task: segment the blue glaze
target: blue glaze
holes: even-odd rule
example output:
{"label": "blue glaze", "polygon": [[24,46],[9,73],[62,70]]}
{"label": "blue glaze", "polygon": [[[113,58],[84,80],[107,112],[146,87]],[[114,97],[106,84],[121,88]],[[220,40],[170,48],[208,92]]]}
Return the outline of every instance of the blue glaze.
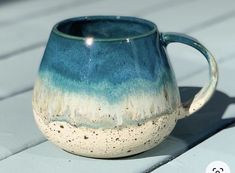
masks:
{"label": "blue glaze", "polygon": [[84,17],[69,19],[62,22],[58,25],[57,29],[61,32],[68,34],[70,36],[85,37],[89,37],[91,36],[95,38],[104,39],[112,39],[134,37],[138,35],[152,31],[156,28],[148,21],[130,17],[122,17],[120,18],[112,16],[94,16],[89,17]]}
{"label": "blue glaze", "polygon": [[[64,92],[77,92],[91,96],[97,96],[101,99],[102,97],[107,100],[111,103],[114,103],[124,98],[125,96],[138,94],[140,92],[148,93],[150,94],[157,95],[160,89],[161,91],[163,84],[163,82],[158,81],[152,82],[147,80],[139,79],[133,79],[128,81],[124,83],[116,84],[116,85],[104,80],[97,83],[88,84],[85,82],[78,82],[75,80],[71,80],[60,75],[56,73],[51,73],[43,72],[39,75],[44,81],[44,85],[45,85],[49,88],[53,89],[55,88],[59,88]],[[167,79],[168,76],[163,77]]]}
{"label": "blue glaze", "polygon": [[[40,66],[40,76],[42,80],[46,78],[45,82],[50,87],[55,87],[67,92],[84,93],[90,95],[95,95],[102,96],[106,99],[111,102],[117,101],[127,94],[134,94],[140,92],[146,92],[156,94],[161,88],[167,84],[175,87],[174,77],[163,47],[160,42],[158,32],[155,24],[142,19],[127,17],[121,17],[118,19],[113,16],[109,17],[103,16],[96,16],[87,18],[83,17],[67,20],[58,24],[54,27],[52,32]],[[86,39],[88,36],[94,39],[89,45]]]}

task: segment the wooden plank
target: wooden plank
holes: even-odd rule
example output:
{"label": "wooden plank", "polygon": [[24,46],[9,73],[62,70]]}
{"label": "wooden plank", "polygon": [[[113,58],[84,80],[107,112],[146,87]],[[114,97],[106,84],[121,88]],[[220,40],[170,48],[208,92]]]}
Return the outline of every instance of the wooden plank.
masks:
{"label": "wooden plank", "polygon": [[[215,57],[218,62],[219,66],[225,62],[229,61],[233,58],[235,54],[234,45],[235,40],[235,36],[233,28],[235,27],[235,17],[233,17],[214,25],[195,32],[190,33],[190,35],[196,38],[206,46],[212,53]],[[175,70],[178,81],[182,81],[189,78],[193,75],[201,72],[202,71],[206,71],[205,75],[207,77],[208,70],[207,72],[208,67],[206,61],[201,54],[193,49],[186,46],[183,46],[179,44],[170,45],[168,50],[171,61]],[[199,80],[195,80],[200,83],[193,83],[197,85],[196,86],[204,84],[208,79],[206,78]],[[183,67],[186,69],[184,71],[180,67],[183,60],[187,65]],[[191,84],[191,82],[185,82],[179,84]]]}
{"label": "wooden plank", "polygon": [[234,48],[235,36],[234,32],[235,24],[235,14],[234,17],[223,21],[218,24],[213,25],[212,27],[208,27],[204,29],[197,32],[191,34],[200,40],[204,43],[205,43],[209,50],[211,50],[218,59],[230,56],[234,54]]}
{"label": "wooden plank", "polygon": [[[221,58],[229,56],[234,53],[234,46],[235,36],[234,32],[235,22],[235,1],[231,0],[221,1],[207,0],[205,1],[194,1],[190,3],[185,4],[176,8],[169,8],[163,11],[158,12],[157,10],[154,12],[152,11],[145,16],[144,17],[153,21],[155,21],[161,31],[165,31],[182,32],[190,35],[196,38],[202,42],[212,53],[218,61]],[[170,58],[176,73],[177,79],[180,81],[185,79],[196,73],[202,69],[207,69],[207,64],[205,60],[201,54],[191,48],[177,44],[171,44],[168,49]],[[184,66],[185,70],[181,70],[180,65],[184,61],[188,65]],[[198,85],[203,84],[203,81],[199,81]]]}
{"label": "wooden plank", "polygon": [[[146,8],[152,7],[156,7],[156,11],[159,7],[161,11],[165,8],[169,8],[166,5],[170,3],[170,0],[167,1],[161,0],[156,1],[152,0],[147,0],[143,3],[142,1],[138,1],[130,0],[124,2],[126,3],[120,3],[120,1],[115,1],[105,0],[103,1],[96,1],[96,3],[82,6],[78,5],[71,6],[71,8],[64,11],[62,10],[58,11],[57,13],[49,14],[45,16],[39,16],[36,18],[32,18],[28,20],[25,20],[19,23],[16,23],[19,29],[15,29],[16,25],[12,25],[9,27],[4,27],[0,28],[0,40],[4,41],[1,47],[0,58],[4,57],[10,53],[15,51],[20,50],[26,47],[40,43],[45,44],[45,43],[49,36],[52,26],[59,21],[68,18],[76,16],[89,15],[99,15],[103,14],[118,15],[130,15]],[[179,4],[181,1],[185,2],[185,0],[179,0]],[[160,4],[167,4],[164,6]],[[130,4],[136,4],[134,6]]]}
{"label": "wooden plank", "polygon": [[[228,19],[213,25],[214,26],[204,28],[204,29],[190,33],[190,35],[196,38],[202,42],[212,53],[218,61],[219,65],[225,61],[228,61],[233,58],[235,53],[234,46],[235,38],[235,34],[233,34],[235,25],[235,16],[232,18],[228,18]],[[197,66],[188,66],[190,67],[192,72],[180,76],[179,79],[182,80],[194,74],[203,70],[207,69],[207,63],[202,61],[202,55],[200,55],[197,51],[197,53],[191,49],[184,47],[183,52],[182,49],[182,45],[180,49],[178,45],[174,46],[172,44],[172,48],[169,51],[170,56],[173,63],[177,63],[179,56],[187,61],[188,60],[190,60],[192,64],[197,64]]]}
{"label": "wooden plank", "polygon": [[80,1],[72,0],[66,0],[68,1],[60,0],[42,0],[38,1],[34,0],[21,0],[23,1],[18,1],[18,3],[13,3],[8,5],[2,6],[0,6],[0,17],[1,15],[0,22],[0,26],[2,27],[6,27],[3,25],[8,25],[15,24],[27,19],[34,18],[38,16],[41,16],[50,13],[56,12],[61,10],[61,7],[73,6],[75,4],[82,3],[86,0],[78,0]]}
{"label": "wooden plank", "polygon": [[28,89],[32,89],[34,81],[37,75],[38,68],[42,55],[43,49],[45,48],[41,47],[43,48],[36,49],[22,53],[18,55],[13,56],[9,59],[1,60],[0,65],[0,100]]}
{"label": "wooden plank", "polygon": [[[219,70],[219,77],[220,75],[219,82],[217,88],[221,91],[226,93],[232,96],[235,95],[235,83],[232,77],[233,73],[234,75],[235,70],[234,68],[235,60],[234,56],[232,56],[228,58],[227,61],[221,61],[224,63],[220,63]],[[201,71],[197,72],[198,73],[194,75],[193,78],[189,78],[182,81],[181,83],[182,85],[189,84],[189,82],[191,86],[197,86],[197,82],[199,81],[203,81],[204,82],[208,80],[208,74],[207,76],[208,71],[204,69],[201,69]]]}
{"label": "wooden plank", "polygon": [[168,172],[181,173],[187,173],[189,172],[194,173],[205,172],[206,168],[211,162],[218,161],[222,161],[224,162],[230,167],[231,173],[235,170],[235,152],[234,148],[235,128],[235,123],[227,128],[221,131],[205,141],[191,149],[172,161],[153,171],[153,173],[164,173]]}
{"label": "wooden plank", "polygon": [[191,1],[190,3],[186,3],[183,5],[171,8],[166,9],[162,11],[154,10],[150,11],[145,14],[143,14],[144,18],[146,18],[155,22],[158,26],[160,30],[165,31],[183,32],[192,33],[194,30],[194,28],[200,26],[200,28],[196,28],[202,30],[203,30],[204,26],[200,24],[202,24],[206,25],[206,23],[210,22],[210,21],[218,18],[223,15],[235,10],[235,1],[231,0],[219,1],[221,0],[201,0],[197,1]]}
{"label": "wooden plank", "polygon": [[35,145],[41,142],[45,141],[45,140],[41,133],[37,128],[34,121],[32,114],[31,101],[31,92],[27,92],[11,98],[0,102],[0,160],[20,151],[27,148]]}
{"label": "wooden plank", "polygon": [[[24,151],[10,157],[0,162],[0,172],[15,173],[22,172],[27,173],[31,173],[33,168],[34,173],[38,173],[61,172],[66,172],[75,173],[79,172],[94,173],[92,172],[101,173],[107,173],[114,172],[112,173],[121,172],[129,173],[138,172],[143,172],[143,170],[147,169],[156,162],[156,158],[152,157],[147,157],[139,159],[130,158],[113,160],[96,159],[92,159],[78,156],[70,154],[56,147],[49,142],[46,142],[37,146]],[[180,141],[177,142],[175,139],[168,139],[168,146],[172,146],[168,148],[171,152],[171,148],[175,145],[179,147],[184,147],[184,144],[180,144]],[[157,159],[163,160],[166,156],[162,156]],[[163,153],[166,149],[164,147]]]}

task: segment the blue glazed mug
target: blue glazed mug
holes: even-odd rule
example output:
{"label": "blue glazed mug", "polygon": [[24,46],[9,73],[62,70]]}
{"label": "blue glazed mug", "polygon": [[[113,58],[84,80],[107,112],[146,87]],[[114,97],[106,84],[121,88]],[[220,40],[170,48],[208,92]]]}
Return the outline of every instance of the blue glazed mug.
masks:
{"label": "blue glazed mug", "polygon": [[[35,84],[33,96],[33,109],[35,119],[39,127],[46,137],[60,147],[69,152],[84,156],[100,158],[111,158],[131,155],[145,151],[157,145],[170,134],[178,120],[193,113],[201,108],[210,98],[215,90],[218,78],[217,66],[215,60],[209,51],[195,39],[184,34],[172,33],[160,33],[154,23],[143,19],[132,17],[108,16],[89,16],[69,19],[60,22],[53,27],[40,67],[38,77]],[[166,53],[166,46],[173,42],[178,42],[192,46],[204,55],[209,64],[210,76],[210,83],[203,87],[197,95],[190,101],[186,103],[181,103],[175,76]]]}

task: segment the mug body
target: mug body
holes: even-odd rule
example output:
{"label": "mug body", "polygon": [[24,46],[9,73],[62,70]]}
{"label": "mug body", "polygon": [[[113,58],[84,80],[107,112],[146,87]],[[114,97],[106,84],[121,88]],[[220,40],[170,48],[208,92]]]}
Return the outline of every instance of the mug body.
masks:
{"label": "mug body", "polygon": [[155,24],[146,20],[132,17],[102,16],[92,16],[90,17],[82,17],[65,20],[55,25],[52,31],[42,60],[40,65],[38,77],[36,81],[33,96],[33,109],[36,121],[39,127],[46,137],[59,146],[69,152],[86,156],[102,158],[120,157],[135,154],[151,148],[157,145],[171,132],[175,125],[180,104],[180,100],[179,93],[174,74],[166,54],[165,49],[161,44],[159,37],[159,33]]}

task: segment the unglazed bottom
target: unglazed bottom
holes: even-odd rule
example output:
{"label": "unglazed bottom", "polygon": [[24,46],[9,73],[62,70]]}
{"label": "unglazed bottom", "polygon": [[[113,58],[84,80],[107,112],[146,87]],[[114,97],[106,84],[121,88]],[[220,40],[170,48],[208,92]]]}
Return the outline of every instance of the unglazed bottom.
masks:
{"label": "unglazed bottom", "polygon": [[77,127],[73,126],[68,123],[64,121],[56,121],[45,124],[38,112],[34,112],[34,116],[37,123],[42,132],[46,135],[47,138],[60,147],[65,150],[71,153],[88,157],[101,158],[115,158],[133,155],[141,152],[145,151],[154,147],[163,141],[170,133],[173,129],[175,125],[177,120],[175,115],[165,115],[157,117],[142,124],[135,125],[131,125],[126,127],[119,127],[106,129],[98,128]]}

